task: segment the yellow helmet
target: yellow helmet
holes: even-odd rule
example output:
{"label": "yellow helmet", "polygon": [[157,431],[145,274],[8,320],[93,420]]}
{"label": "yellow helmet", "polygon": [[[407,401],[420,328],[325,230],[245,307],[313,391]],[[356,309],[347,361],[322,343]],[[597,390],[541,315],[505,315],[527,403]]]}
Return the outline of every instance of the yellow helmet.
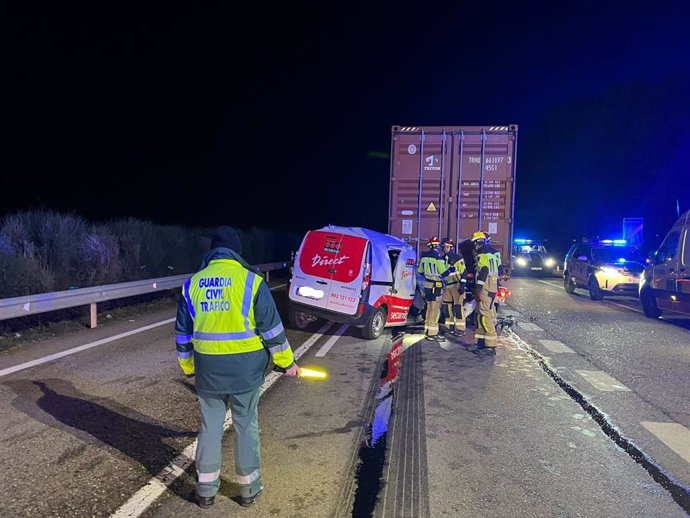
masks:
{"label": "yellow helmet", "polygon": [[471,240],[473,242],[480,240],[486,240],[486,236],[484,232],[480,231],[477,231],[472,235]]}

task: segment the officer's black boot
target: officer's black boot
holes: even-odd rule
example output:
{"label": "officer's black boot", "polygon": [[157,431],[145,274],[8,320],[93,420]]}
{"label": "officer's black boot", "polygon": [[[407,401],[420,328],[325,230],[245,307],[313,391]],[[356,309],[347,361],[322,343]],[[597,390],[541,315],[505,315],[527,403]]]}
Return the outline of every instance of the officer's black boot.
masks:
{"label": "officer's black boot", "polygon": [[208,509],[214,505],[214,502],[215,496],[205,497],[199,495],[195,491],[195,495],[196,501],[200,508],[204,509]]}

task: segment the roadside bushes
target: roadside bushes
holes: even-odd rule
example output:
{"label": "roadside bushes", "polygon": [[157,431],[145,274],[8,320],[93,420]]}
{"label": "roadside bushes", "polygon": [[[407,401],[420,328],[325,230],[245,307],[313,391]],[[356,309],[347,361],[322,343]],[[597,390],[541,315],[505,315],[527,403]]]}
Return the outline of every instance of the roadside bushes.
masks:
{"label": "roadside bushes", "polygon": [[[0,299],[25,295],[191,273],[197,270],[201,260],[208,249],[213,228],[197,228],[169,225],[160,225],[132,218],[104,223],[90,223],[78,215],[39,210],[22,212],[4,217],[0,223]],[[288,260],[292,250],[296,250],[302,236],[294,233],[280,233],[270,230],[251,228],[247,230],[238,229],[244,248],[243,256],[252,264]]]}

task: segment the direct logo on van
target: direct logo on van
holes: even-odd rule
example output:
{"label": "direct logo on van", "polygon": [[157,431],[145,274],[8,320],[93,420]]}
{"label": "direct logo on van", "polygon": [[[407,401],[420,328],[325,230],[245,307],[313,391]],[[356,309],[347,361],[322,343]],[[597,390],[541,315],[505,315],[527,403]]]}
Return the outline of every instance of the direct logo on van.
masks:
{"label": "direct logo on van", "polygon": [[340,265],[344,263],[350,256],[344,255],[337,258],[331,258],[323,257],[316,253],[312,258],[312,267],[319,266],[329,266]]}
{"label": "direct logo on van", "polygon": [[337,254],[340,252],[340,248],[341,242],[336,238],[326,238],[324,246],[323,251],[328,253]]}

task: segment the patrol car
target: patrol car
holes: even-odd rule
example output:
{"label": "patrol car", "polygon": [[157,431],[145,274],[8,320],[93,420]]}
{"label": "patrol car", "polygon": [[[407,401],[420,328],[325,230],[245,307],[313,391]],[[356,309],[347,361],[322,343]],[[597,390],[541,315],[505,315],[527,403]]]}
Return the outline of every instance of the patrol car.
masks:
{"label": "patrol car", "polygon": [[512,275],[553,275],[558,274],[559,266],[557,262],[553,257],[549,255],[544,245],[540,241],[529,239],[515,239],[512,246]]}
{"label": "patrol car", "polygon": [[690,210],[682,214],[670,230],[651,259],[652,264],[645,269],[640,284],[640,301],[644,314],[651,318],[658,318],[664,310],[690,315]]}
{"label": "patrol car", "polygon": [[633,246],[629,246],[626,240],[615,240],[596,240],[574,244],[566,255],[564,263],[564,287],[567,293],[572,293],[579,288],[588,290],[591,300],[600,300],[609,295],[627,295],[638,296],[640,278],[645,266],[645,261],[638,249]]}

